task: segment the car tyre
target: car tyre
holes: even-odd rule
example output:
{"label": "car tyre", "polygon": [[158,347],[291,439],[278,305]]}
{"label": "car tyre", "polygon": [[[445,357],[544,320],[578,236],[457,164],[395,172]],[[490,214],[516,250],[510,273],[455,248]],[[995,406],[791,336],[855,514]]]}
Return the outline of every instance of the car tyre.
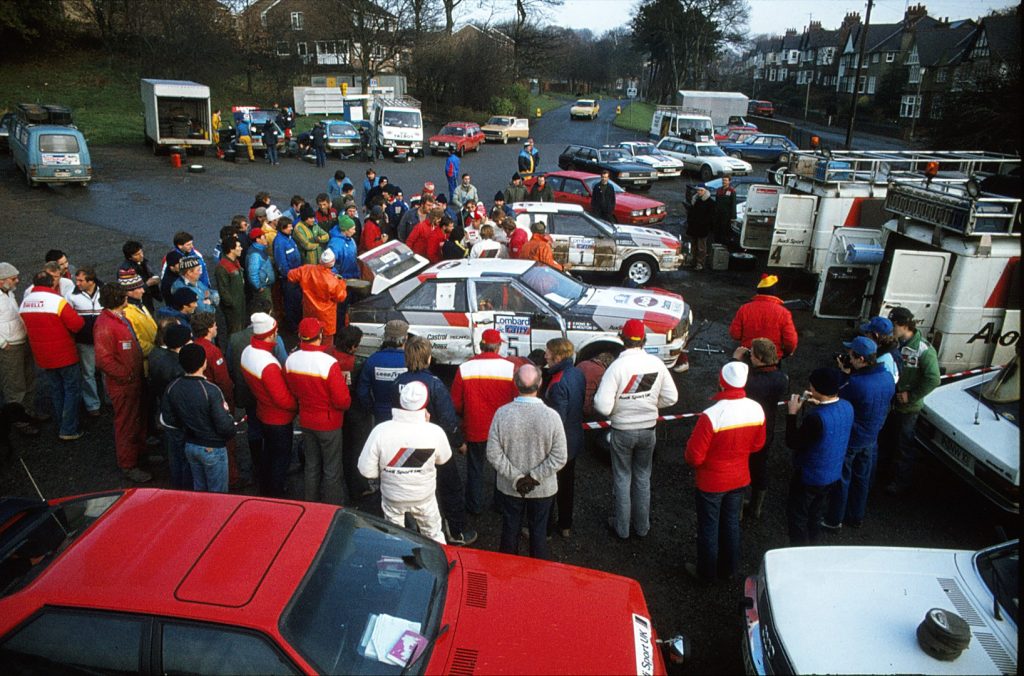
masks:
{"label": "car tyre", "polygon": [[710,165],[705,165],[701,166],[700,173],[700,177],[703,182],[707,182],[713,179],[715,175],[713,170]]}
{"label": "car tyre", "polygon": [[938,608],[933,608],[928,611],[919,627],[937,643],[942,647],[952,650],[962,650],[967,648],[971,640],[971,633],[969,625],[959,616],[949,611]]}
{"label": "car tyre", "polygon": [[640,286],[650,283],[656,276],[658,272],[658,266],[650,257],[641,255],[636,255],[627,259],[623,265],[622,271],[624,280],[630,281]]}
{"label": "car tyre", "polygon": [[952,661],[959,657],[963,650],[958,648],[952,648],[939,642],[929,631],[926,627],[925,623],[921,623],[917,628],[916,633],[919,645],[925,653],[934,658],[943,661]]}
{"label": "car tyre", "polygon": [[789,156],[785,154],[783,154],[779,156],[778,161],[779,164],[788,164],[789,162]]}
{"label": "car tyre", "polygon": [[731,152],[733,153],[729,153],[729,156],[736,159],[742,159],[742,154],[738,152]]}
{"label": "car tyre", "polygon": [[502,143],[507,146],[509,138],[508,136],[504,136],[502,140]]}
{"label": "car tyre", "polygon": [[464,146],[458,146],[457,149],[456,153],[460,158],[464,156],[465,149]]}

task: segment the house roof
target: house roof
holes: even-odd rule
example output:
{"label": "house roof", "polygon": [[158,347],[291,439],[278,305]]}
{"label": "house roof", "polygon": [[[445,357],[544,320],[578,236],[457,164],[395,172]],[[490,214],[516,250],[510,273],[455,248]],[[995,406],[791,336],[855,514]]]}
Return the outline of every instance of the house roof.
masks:
{"label": "house roof", "polygon": [[496,29],[485,26],[479,26],[472,23],[468,23],[452,33],[457,37],[465,37],[474,34],[490,38],[497,41],[509,44],[514,44],[514,40],[504,33]]}
{"label": "house roof", "polygon": [[1020,17],[1016,15],[1008,16],[991,16],[981,19],[981,29],[986,33],[990,52],[994,60],[1000,60],[1006,62],[1019,60],[1021,43]]}
{"label": "house roof", "polygon": [[839,30],[825,30],[818,29],[809,31],[805,34],[804,49],[816,49],[826,47],[834,47],[838,46],[839,36]]}
{"label": "house roof", "polygon": [[917,31],[915,35],[915,44],[917,48],[919,61],[922,67],[932,67],[945,65],[956,62],[964,52],[964,40],[975,32],[975,26],[971,23],[959,22],[958,27],[942,24],[932,29]]}
{"label": "house roof", "polygon": [[783,50],[800,49],[802,37],[800,34],[795,33],[789,34],[783,37],[781,46]]}

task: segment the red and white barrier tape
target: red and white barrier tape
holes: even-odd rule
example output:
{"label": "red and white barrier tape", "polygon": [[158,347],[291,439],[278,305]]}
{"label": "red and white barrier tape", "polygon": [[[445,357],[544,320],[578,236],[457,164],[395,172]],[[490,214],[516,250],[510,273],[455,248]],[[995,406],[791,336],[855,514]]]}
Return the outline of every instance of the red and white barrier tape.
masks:
{"label": "red and white barrier tape", "polygon": [[[939,376],[941,380],[964,376],[970,376],[1000,370],[1003,366],[992,366],[967,370],[955,373],[947,374]],[[697,417],[701,414],[698,412],[694,413],[671,414],[659,416],[656,422],[668,422]],[[585,422],[581,425],[585,430],[606,429],[612,428],[609,420],[601,420],[603,421]],[[780,401],[778,405],[785,405],[787,401]]]}

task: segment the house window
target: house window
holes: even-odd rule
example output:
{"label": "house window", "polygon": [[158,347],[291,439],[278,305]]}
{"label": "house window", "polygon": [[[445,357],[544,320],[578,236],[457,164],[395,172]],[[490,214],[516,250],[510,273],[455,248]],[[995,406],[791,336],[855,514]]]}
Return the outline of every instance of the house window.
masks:
{"label": "house window", "polygon": [[876,76],[869,76],[867,84],[867,94],[875,94],[876,88]]}
{"label": "house window", "polygon": [[915,45],[912,49],[907,58],[906,63],[908,65],[917,65],[920,63],[919,58],[918,51]]}
{"label": "house window", "polygon": [[276,43],[276,54],[279,56],[288,56],[291,54],[289,42],[285,41],[280,41]]}
{"label": "house window", "polygon": [[939,94],[934,94],[932,98],[930,113],[930,119],[942,119],[943,115],[943,97]]}
{"label": "house window", "polygon": [[371,59],[379,62],[384,60],[386,57],[386,51],[383,45],[378,45],[373,46],[371,50],[370,57]]}
{"label": "house window", "polygon": [[777,72],[776,74],[776,69],[773,68],[768,71],[769,77],[770,78],[768,78],[770,82],[775,82],[776,80]]}
{"label": "house window", "polygon": [[987,36],[985,32],[982,32],[979,36],[971,52],[971,58],[985,57],[989,56],[989,50],[987,40]]}
{"label": "house window", "polygon": [[779,80],[780,82],[784,82],[787,78],[788,73],[788,69],[782,68],[784,69],[780,69],[779,74]]}
{"label": "house window", "polygon": [[876,52],[871,55],[871,63],[872,63],[876,64],[880,62],[880,53]]}
{"label": "house window", "polygon": [[291,29],[296,31],[303,30],[304,26],[303,12],[290,12],[290,21]]}
{"label": "house window", "polygon": [[886,63],[892,63],[894,62],[896,57],[896,53],[894,52],[886,52],[885,59]]}
{"label": "house window", "polygon": [[297,54],[305,61],[308,57],[308,48],[306,42],[299,42],[296,44]]}
{"label": "house window", "polygon": [[864,94],[866,90],[866,86],[867,76],[858,76],[857,83],[857,94]]}
{"label": "house window", "polygon": [[948,76],[946,68],[941,68],[936,70],[936,83],[943,83],[947,81]]}
{"label": "house window", "polygon": [[908,84],[917,84],[921,82],[922,75],[920,66],[914,65],[909,67],[909,73]]}
{"label": "house window", "polygon": [[919,118],[920,112],[921,96],[915,95],[904,95],[901,97],[900,116],[902,118]]}

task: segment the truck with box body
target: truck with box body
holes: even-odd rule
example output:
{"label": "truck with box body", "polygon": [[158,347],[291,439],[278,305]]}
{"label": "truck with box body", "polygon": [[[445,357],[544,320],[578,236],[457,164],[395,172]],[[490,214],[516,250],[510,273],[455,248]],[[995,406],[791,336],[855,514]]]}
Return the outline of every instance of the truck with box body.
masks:
{"label": "truck with box body", "polygon": [[54,105],[19,104],[9,119],[9,146],[16,168],[23,170],[28,187],[34,187],[41,183],[68,183],[86,186],[93,177],[89,149],[84,135],[74,126],[70,109]]}
{"label": "truck with box body", "polygon": [[423,126],[419,100],[410,97],[376,97],[373,101],[371,122],[378,152],[391,157],[404,155],[410,158],[414,156],[423,156]]}
{"label": "truck with box body", "polygon": [[213,135],[209,86],[189,81],[154,79],[143,78],[140,88],[145,120],[145,142],[152,146],[154,154],[177,147],[203,154],[212,143]]}
{"label": "truck with box body", "polygon": [[725,127],[740,120],[748,114],[748,97],[738,92],[679,90],[678,95],[679,105],[685,108],[704,110],[711,118],[714,127]]}

